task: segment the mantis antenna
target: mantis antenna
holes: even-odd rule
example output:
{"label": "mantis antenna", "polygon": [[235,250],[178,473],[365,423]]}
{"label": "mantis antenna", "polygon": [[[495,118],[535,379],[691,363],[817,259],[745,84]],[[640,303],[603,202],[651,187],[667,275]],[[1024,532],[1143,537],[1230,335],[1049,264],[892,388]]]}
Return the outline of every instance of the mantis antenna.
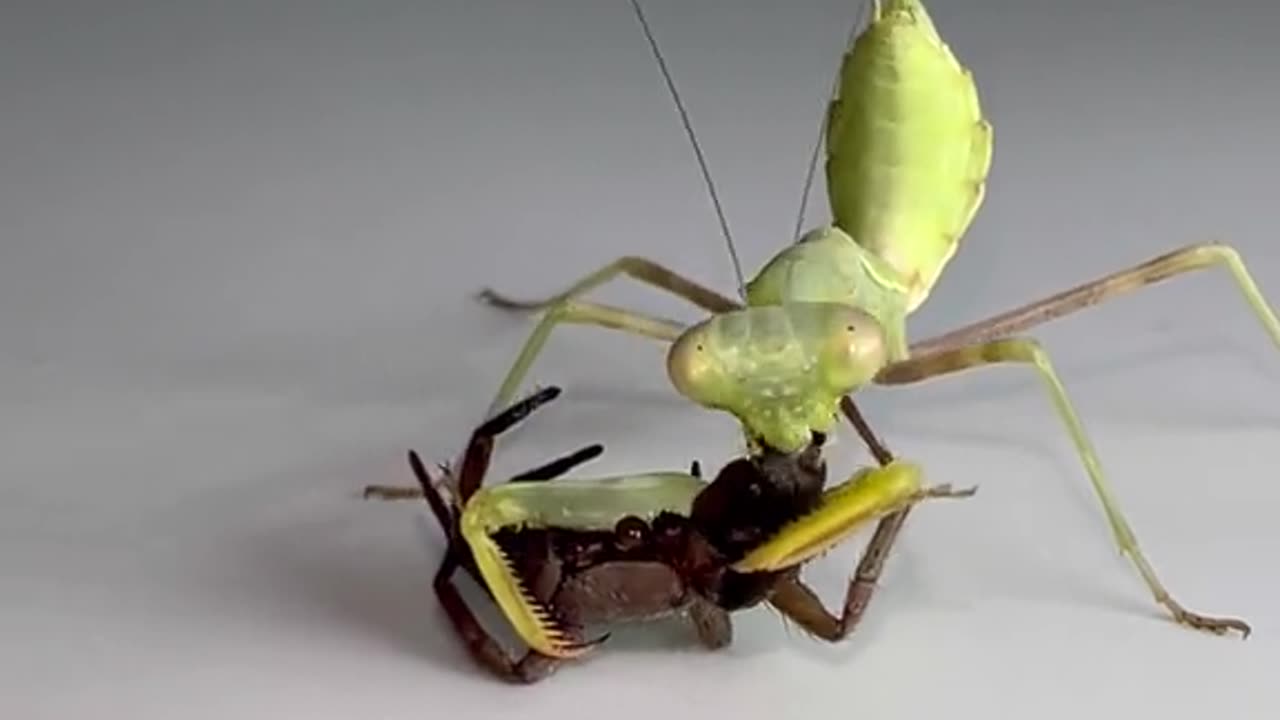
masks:
{"label": "mantis antenna", "polygon": [[638,0],[631,0],[631,5],[640,23],[679,114],[687,135],[693,147],[704,181],[706,185],[732,262],[740,296],[745,300],[746,293],[744,276],[723,208],[720,201],[702,150],[694,132],[690,119],[677,90],[674,81]]}
{"label": "mantis antenna", "polygon": [[[822,113],[819,129],[813,145],[802,190],[799,208],[793,233],[793,241],[800,240],[807,207],[807,200],[812,188],[820,151],[823,145],[823,139],[827,128],[828,112]],[[856,39],[859,28],[863,25],[869,4],[864,0],[860,6],[860,17],[853,23],[845,43],[845,52],[847,52]],[[838,93],[841,74],[841,69],[839,65],[827,99],[829,103]]]}

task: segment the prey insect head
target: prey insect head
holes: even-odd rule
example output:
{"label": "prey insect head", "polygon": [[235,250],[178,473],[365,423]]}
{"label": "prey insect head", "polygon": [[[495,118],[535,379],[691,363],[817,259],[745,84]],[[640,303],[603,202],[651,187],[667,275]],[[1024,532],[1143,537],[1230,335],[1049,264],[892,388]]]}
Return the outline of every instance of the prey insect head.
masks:
{"label": "prey insect head", "polygon": [[821,501],[827,471],[821,452],[825,437],[815,432],[810,444],[799,452],[783,453],[767,447],[749,457],[738,458],[723,466],[714,480],[695,499],[690,510],[684,552],[689,574],[699,593],[719,607],[734,610],[753,606],[766,599],[775,587],[781,574],[793,573],[795,568],[740,571],[733,567],[736,563],[777,539],[782,530],[797,519],[809,515]]}
{"label": "prey insect head", "polygon": [[827,470],[821,452],[825,437],[815,432],[811,443],[799,453],[782,453],[767,447],[753,456],[734,459],[721,468],[713,482],[696,496],[690,510],[690,519],[699,532],[726,558],[735,560],[770,537],[789,520],[810,511],[819,497],[826,482]]}

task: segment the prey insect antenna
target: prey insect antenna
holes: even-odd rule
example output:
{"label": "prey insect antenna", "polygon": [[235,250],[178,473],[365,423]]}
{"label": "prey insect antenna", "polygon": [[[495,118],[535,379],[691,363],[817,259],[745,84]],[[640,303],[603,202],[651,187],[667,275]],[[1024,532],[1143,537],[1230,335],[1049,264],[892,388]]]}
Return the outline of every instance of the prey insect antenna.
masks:
{"label": "prey insect antenna", "polygon": [[667,85],[695,154],[701,172],[709,193],[732,263],[740,297],[746,298],[745,279],[742,268],[723,208],[709,170],[708,164],[692,126],[689,116],[676,87],[672,76],[638,0],[631,0],[631,5],[641,25],[652,52]]}
{"label": "prey insect antenna", "polygon": [[423,494],[445,533],[451,535],[458,519],[455,509],[447,505],[434,484],[433,479],[427,471],[419,455],[411,449],[408,453],[408,460],[414,475],[421,487]]}
{"label": "prey insect antenna", "polygon": [[[808,198],[812,190],[817,165],[829,119],[828,113],[824,111],[821,116],[819,128],[812,147],[807,167],[793,233],[793,241],[798,241],[802,233]],[[860,17],[853,23],[846,40],[844,51],[848,50],[856,40],[859,28],[863,25],[864,18]],[[826,100],[830,102],[838,93],[841,76],[841,72],[838,68]],[[866,0],[860,5],[862,17],[866,15],[868,6]]]}

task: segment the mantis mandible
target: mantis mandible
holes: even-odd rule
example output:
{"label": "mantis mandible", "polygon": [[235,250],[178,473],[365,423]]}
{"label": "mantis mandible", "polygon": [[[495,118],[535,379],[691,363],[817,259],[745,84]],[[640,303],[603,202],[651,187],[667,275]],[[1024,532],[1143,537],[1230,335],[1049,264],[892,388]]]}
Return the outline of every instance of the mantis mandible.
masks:
{"label": "mantis mandible", "polygon": [[[543,313],[492,402],[491,411],[508,405],[555,326],[565,323],[601,326],[669,343],[666,372],[677,392],[700,406],[734,414],[750,442],[785,452],[802,449],[814,432],[827,432],[851,394],[868,385],[902,386],[990,365],[1028,366],[1037,373],[1077,452],[1118,544],[1158,603],[1180,624],[1221,634],[1234,629],[1246,637],[1251,630],[1244,620],[1193,613],[1173,598],[1147,558],[1114,495],[1098,455],[1046,351],[1037,341],[1020,333],[1048,321],[1198,269],[1225,267],[1273,341],[1280,345],[1280,321],[1255,284],[1237,250],[1216,242],[1191,245],[922,342],[908,342],[906,319],[926,301],[981,206],[993,155],[993,129],[983,114],[975,80],[943,40],[919,0],[875,0],[866,27],[847,45],[822,126],[830,223],[810,231],[775,255],[746,283],[738,272],[741,301],[733,300],[651,260],[627,256],[590,273],[551,298],[519,302],[487,289],[481,296],[495,307]],[[692,326],[580,298],[620,274],[676,295],[711,313]],[[646,23],[646,31],[688,129],[688,121]],[[894,536],[906,510],[882,521],[881,531]]]}

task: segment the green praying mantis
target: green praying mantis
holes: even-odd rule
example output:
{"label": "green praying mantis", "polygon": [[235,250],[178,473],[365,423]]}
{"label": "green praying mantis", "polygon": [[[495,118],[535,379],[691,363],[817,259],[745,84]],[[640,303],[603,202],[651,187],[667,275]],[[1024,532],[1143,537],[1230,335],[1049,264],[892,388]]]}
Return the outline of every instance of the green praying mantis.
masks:
{"label": "green praying mantis", "polygon": [[[560,293],[538,301],[515,301],[489,289],[481,294],[489,304],[510,310],[543,313],[490,404],[490,416],[510,404],[554,328],[565,323],[603,327],[668,343],[666,371],[676,392],[698,405],[735,416],[752,448],[784,453],[801,451],[815,434],[830,431],[841,408],[848,414],[853,393],[866,386],[904,386],[989,365],[1027,365],[1037,373],[1078,454],[1117,543],[1158,603],[1180,624],[1221,634],[1234,630],[1247,637],[1250,627],[1244,620],[1193,613],[1173,598],[1145,555],[1112,490],[1097,453],[1044,347],[1020,333],[1043,323],[1194,270],[1224,266],[1274,342],[1280,345],[1280,323],[1233,247],[1215,243],[1191,245],[922,342],[908,340],[906,319],[926,301],[980,208],[993,156],[993,128],[984,115],[974,79],[941,37],[919,0],[875,0],[865,26],[847,45],[822,127],[830,223],[809,231],[775,255],[745,282],[704,160],[676,89],[638,4],[632,1],[694,146],[738,274],[741,301],[734,300],[650,259],[626,256],[582,277]],[[588,301],[582,296],[620,275],[681,297],[709,313],[708,318],[689,326],[632,310]],[[882,520],[880,530],[895,534],[905,510]],[[817,531],[802,523],[787,530],[798,538]]]}

